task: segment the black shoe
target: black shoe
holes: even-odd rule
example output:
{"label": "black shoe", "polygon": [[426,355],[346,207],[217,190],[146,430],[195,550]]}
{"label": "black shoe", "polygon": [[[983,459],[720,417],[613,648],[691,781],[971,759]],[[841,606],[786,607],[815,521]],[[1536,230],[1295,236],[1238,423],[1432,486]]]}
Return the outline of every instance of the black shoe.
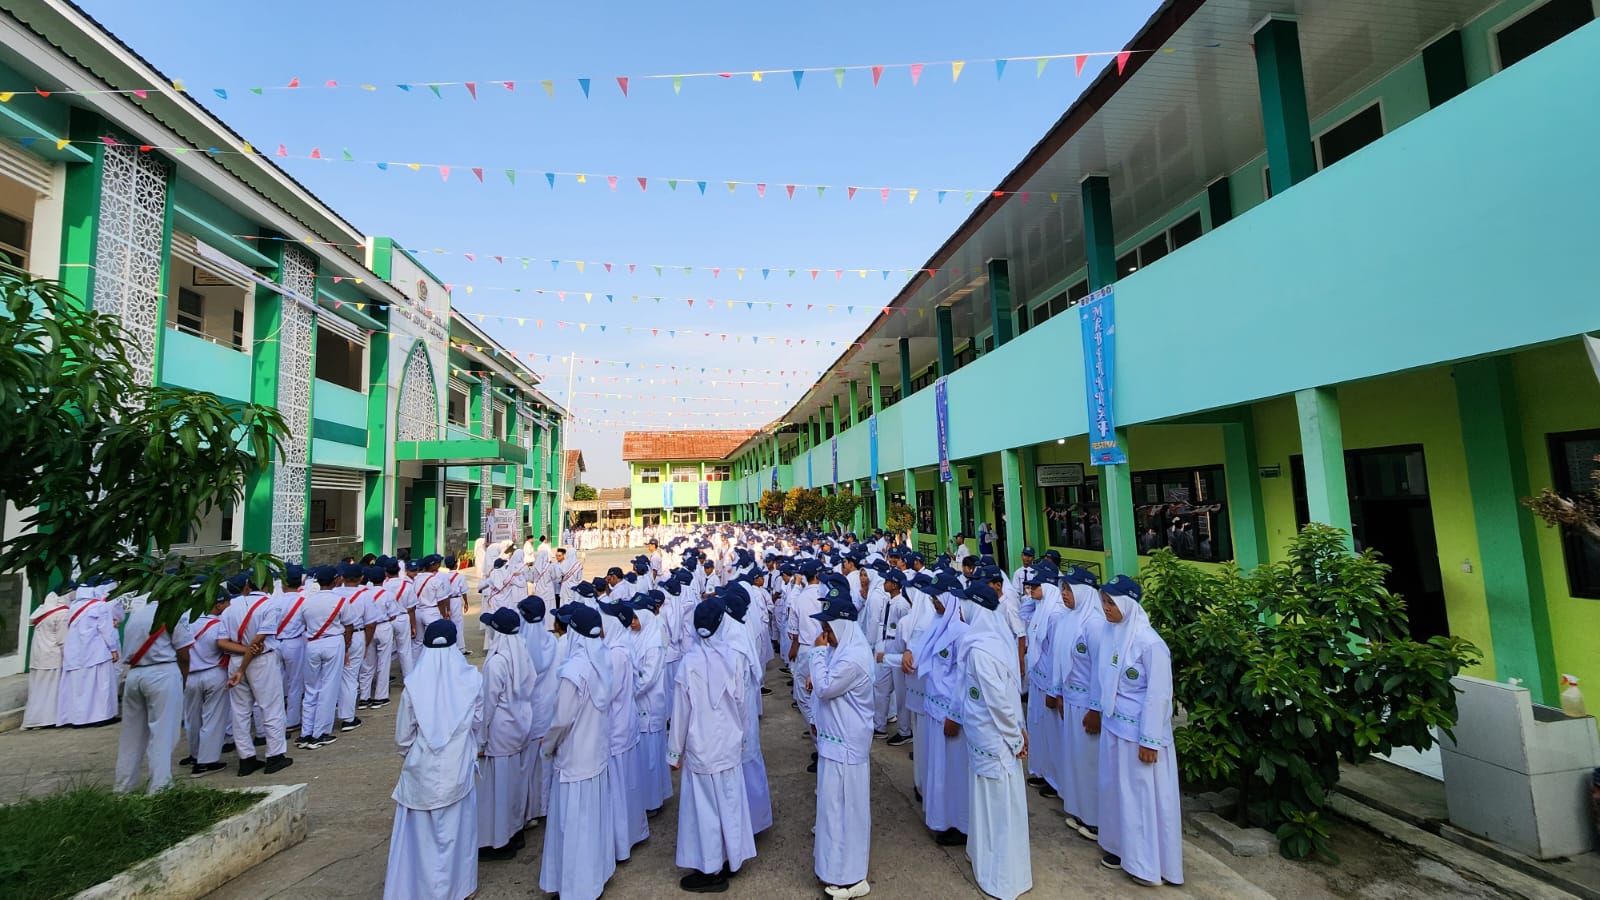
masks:
{"label": "black shoe", "polygon": [[1032,776],[1027,779],[1027,785],[1034,787],[1040,787],[1048,783],[1046,779],[1040,776]]}
{"label": "black shoe", "polygon": [[240,759],[238,774],[239,777],[243,777],[248,776],[264,768],[265,764],[260,760],[254,757]]}
{"label": "black shoe", "polygon": [[873,740],[884,740],[887,736],[887,732],[884,730],[877,730],[875,729],[873,733]]}
{"label": "black shoe", "polygon": [[331,733],[320,736],[316,740],[318,748],[319,747],[331,744],[338,740],[337,736]]}
{"label": "black shoe", "polygon": [[941,846],[961,846],[967,843],[967,835],[955,828],[950,828],[935,835],[935,843]]}
{"label": "black shoe", "polygon": [[1110,869],[1122,869],[1120,856],[1114,854],[1106,853],[1099,862],[1104,867]]}
{"label": "black shoe", "polygon": [[197,764],[197,759],[193,756],[186,756],[178,761],[178,766],[182,767],[185,766],[193,766]]}
{"label": "black shoe", "polygon": [[480,848],[478,851],[478,860],[506,860],[514,858],[517,852],[516,848],[509,842],[505,845],[498,848]]}
{"label": "black shoe", "polygon": [[202,764],[195,764],[192,768],[190,774],[190,778],[199,778],[227,768],[225,763],[219,761],[214,763]]}
{"label": "black shoe", "polygon": [[817,762],[813,761],[806,766],[806,772],[814,774],[818,772],[818,766]]}
{"label": "black shoe", "polygon": [[356,717],[341,724],[339,729],[342,733],[352,731],[358,728],[363,724],[360,718]]}
{"label": "black shoe", "polygon": [[1059,792],[1054,788],[1047,784],[1039,789],[1040,796],[1047,799],[1058,799],[1060,796]]}
{"label": "black shoe", "polygon": [[647,819],[653,819],[659,816],[662,811],[662,807],[658,807],[647,811]]}
{"label": "black shoe", "polygon": [[887,738],[886,745],[896,747],[905,745],[913,742],[913,736],[909,734],[898,733]]}
{"label": "black shoe", "polygon": [[761,696],[767,696],[772,694],[773,690],[769,687],[763,685],[761,688]]}
{"label": "black shoe", "polygon": [[264,770],[267,775],[272,775],[287,768],[293,764],[293,759],[283,754],[268,757],[264,767]]}
{"label": "black shoe", "polygon": [[266,739],[263,737],[255,737],[252,742],[254,746],[259,747],[264,747],[266,744]]}
{"label": "black shoe", "polygon": [[920,803],[923,801],[923,796],[919,789],[914,787],[914,795],[917,802]]}
{"label": "black shoe", "polygon": [[732,869],[726,861],[720,875],[724,878],[729,879],[735,877],[740,873]]}
{"label": "black shoe", "polygon": [[355,706],[355,710],[364,710],[370,708],[370,701],[364,700],[359,700]]}
{"label": "black shoe", "polygon": [[818,758],[818,753],[813,751],[810,755],[810,759],[812,762],[816,762]]}
{"label": "black shoe", "polygon": [[680,888],[685,891],[699,893],[714,893],[725,892],[728,888],[728,880],[719,873],[709,874],[697,872],[693,872],[680,879]]}
{"label": "black shoe", "polygon": [[369,709],[377,709],[382,708],[390,704],[391,700],[388,698],[372,700],[369,705]]}
{"label": "black shoe", "polygon": [[236,752],[236,747],[235,743],[230,741],[224,744],[221,749],[221,753],[225,755]]}
{"label": "black shoe", "polygon": [[522,850],[526,845],[526,841],[523,835],[522,831],[518,830],[512,837],[509,845],[518,851]]}

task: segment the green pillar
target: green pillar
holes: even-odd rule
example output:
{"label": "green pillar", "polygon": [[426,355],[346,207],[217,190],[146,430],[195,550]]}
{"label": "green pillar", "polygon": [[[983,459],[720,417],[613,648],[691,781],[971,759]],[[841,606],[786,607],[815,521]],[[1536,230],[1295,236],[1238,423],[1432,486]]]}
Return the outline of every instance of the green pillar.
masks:
{"label": "green pillar", "polygon": [[[1128,464],[1099,466],[1102,539],[1107,557],[1106,575],[1126,574],[1132,576],[1138,572],[1137,535],[1133,512],[1131,477]],[[1081,184],[1090,290],[1094,292],[1115,282],[1115,242],[1108,177],[1101,175],[1086,177]],[[1117,438],[1126,453],[1131,451],[1126,431],[1118,428]]]}
{"label": "green pillar", "polygon": [[99,116],[85,109],[74,107],[69,111],[68,134],[75,145],[93,157],[90,163],[66,163],[61,248],[60,282],[77,304],[84,308],[91,306],[100,207],[104,144],[98,138],[106,132]]}
{"label": "green pillar", "polygon": [[1333,526],[1346,532],[1346,543],[1352,547],[1350,501],[1347,483],[1340,411],[1334,387],[1303,389],[1295,394],[1303,453],[1310,521]]}
{"label": "green pillar", "polygon": [[1272,194],[1279,194],[1314,174],[1316,167],[1312,146],[1297,23],[1293,19],[1274,16],[1265,20],[1254,33],[1254,45]]}
{"label": "green pillar", "polygon": [[438,551],[440,546],[440,521],[441,505],[440,494],[443,484],[442,480],[443,470],[436,466],[423,466],[421,477],[412,483],[411,545],[412,558],[419,558]]}
{"label": "green pillar", "polygon": [[920,523],[916,514],[918,509],[916,472],[912,469],[908,468],[903,470],[903,478],[905,486],[905,492],[908,506],[913,510],[913,521],[910,531],[910,541],[914,544],[918,536]]}
{"label": "green pillar", "polygon": [[1520,679],[1540,703],[1558,705],[1559,692],[1549,613],[1544,590],[1534,517],[1518,500],[1530,495],[1520,413],[1509,357],[1496,357],[1459,364],[1453,369],[1480,558],[1479,563],[1487,601],[1496,680]]}
{"label": "green pillar", "polygon": [[563,456],[565,432],[561,425],[552,423],[550,432],[548,469],[551,473],[550,512],[549,522],[551,535],[558,540],[562,532],[564,509],[564,480]]}
{"label": "green pillar", "polygon": [[[389,458],[391,444],[389,423],[390,403],[390,357],[391,343],[386,332],[374,332],[368,352],[367,433],[366,462],[376,470],[366,475],[363,511],[363,552],[382,554],[393,549],[394,538],[390,519],[386,513],[386,504],[392,488],[394,468]],[[376,315],[387,321],[388,314],[379,310]]]}
{"label": "green pillar", "polygon": [[936,307],[936,334],[938,345],[938,372],[941,377],[950,376],[955,370],[953,312],[949,306]]}
{"label": "green pillar", "polygon": [[1048,534],[1044,527],[1043,503],[1037,483],[1037,448],[1027,447],[1020,451],[1022,495],[1024,499],[1024,546],[1031,544],[1041,551],[1049,545]]}
{"label": "green pillar", "polygon": [[988,278],[988,289],[996,350],[1008,342],[1015,335],[1014,313],[1009,276],[1008,261],[1003,259],[992,259],[987,262]]}
{"label": "green pillar", "polygon": [[858,384],[858,380],[850,380],[848,386],[848,397],[849,413],[847,419],[849,427],[854,427],[859,424],[859,407]]}
{"label": "green pillar", "polygon": [[912,380],[913,382],[909,338],[902,337],[898,339],[898,349],[901,395],[902,400],[910,397],[912,393]]}
{"label": "green pillar", "polygon": [[960,501],[960,467],[955,460],[951,460],[952,478],[949,482],[943,482],[943,493],[945,497],[947,511],[946,532],[941,540],[946,543],[952,540],[956,532],[965,530],[965,524],[962,520]]}
{"label": "green pillar", "polygon": [[[888,515],[888,499],[887,480],[880,468],[879,472],[877,489],[874,493],[876,520],[880,528],[886,528]],[[872,414],[875,418],[881,411],[881,378],[879,364],[875,362],[871,364],[869,389]],[[868,452],[872,453],[872,449],[869,442]],[[871,467],[869,462],[869,472]]]}
{"label": "green pillar", "polygon": [[1225,481],[1234,559],[1242,571],[1249,572],[1268,560],[1268,543],[1263,503],[1258,478],[1259,468],[1252,412],[1248,407],[1240,411],[1239,421],[1221,424],[1224,441]]}
{"label": "green pillar", "polygon": [[1001,451],[1001,466],[1006,524],[1004,533],[1007,552],[1006,569],[1012,572],[1021,565],[1021,549],[1025,546],[1021,459],[1019,450],[1009,449]]}
{"label": "green pillar", "polygon": [[[253,307],[250,402],[276,408],[281,350],[277,337],[282,327],[282,295],[258,285],[254,290]],[[245,493],[242,538],[242,550],[249,552],[271,552],[272,543],[275,464],[263,467],[250,476]],[[264,232],[261,236],[269,239],[258,242],[263,251],[281,263],[284,241],[274,239],[277,235]]]}
{"label": "green pillar", "polygon": [[832,423],[833,429],[832,434],[837,437],[841,432],[841,404],[839,396],[836,393],[832,398]]}
{"label": "green pillar", "polygon": [[[483,484],[486,480],[492,484],[492,468],[487,466],[466,469],[467,476],[473,479],[468,489],[468,495],[466,516],[467,538],[469,543],[474,541],[482,534],[482,518],[491,498],[485,496]],[[492,414],[492,378],[486,373],[469,395],[468,432],[479,437],[486,433],[486,426]]]}

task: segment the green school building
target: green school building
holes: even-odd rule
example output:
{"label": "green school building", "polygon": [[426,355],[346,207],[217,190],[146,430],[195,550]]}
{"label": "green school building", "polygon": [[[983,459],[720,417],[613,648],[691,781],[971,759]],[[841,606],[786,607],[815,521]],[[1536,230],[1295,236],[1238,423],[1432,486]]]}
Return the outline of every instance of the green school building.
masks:
{"label": "green school building", "polygon": [[[1232,562],[1246,569],[1277,558],[1302,523],[1328,522],[1384,555],[1417,636],[1460,634],[1485,650],[1480,677],[1521,681],[1540,702],[1555,703],[1560,671],[1600,684],[1600,544],[1540,525],[1518,501],[1545,487],[1576,493],[1592,488],[1600,427],[1600,255],[1595,246],[1594,147],[1600,144],[1600,29],[1593,0],[1344,0],[1337,2],[1170,0],[1128,45],[1124,72],[1112,62],[816,383],[786,415],[730,452],[741,517],[760,517],[755,501],[766,487],[849,485],[868,496],[859,525],[878,525],[894,500],[917,511],[916,540],[934,549],[988,521],[1010,566],[1026,544],[1109,573],[1138,573],[1142,555],[1163,545],[1203,566]],[[1113,315],[1110,422],[1127,464],[1092,464],[1082,301],[1106,287]]]}

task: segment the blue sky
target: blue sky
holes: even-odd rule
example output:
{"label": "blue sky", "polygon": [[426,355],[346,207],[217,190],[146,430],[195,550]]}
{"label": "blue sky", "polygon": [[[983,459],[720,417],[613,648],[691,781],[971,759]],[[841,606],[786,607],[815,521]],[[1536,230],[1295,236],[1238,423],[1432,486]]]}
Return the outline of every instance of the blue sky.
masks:
{"label": "blue sky", "polygon": [[[875,2],[832,0],[800,4],[708,2],[450,3],[279,0],[269,5],[187,0],[78,0],[91,14],[260,148],[368,160],[451,164],[448,183],[434,171],[304,159],[278,162],[364,232],[396,237],[445,281],[455,283],[454,304],[462,312],[526,317],[527,325],[486,321],[483,327],[515,352],[633,361],[633,367],[578,364],[571,406],[578,416],[641,428],[755,427],[783,413],[904,282],[875,270],[917,268],[971,210],[957,193],[937,203],[934,190],[993,187],[1089,82],[1101,59],[1075,79],[1071,61],[1011,63],[999,80],[990,58],[1117,50],[1156,7],[1154,0],[1061,3],[1042,0]],[[619,425],[575,428],[567,445],[584,449],[592,484],[624,484]],[[830,72],[810,72],[796,91],[791,68],[927,63],[915,87],[906,68],[888,69],[875,89],[868,71],[850,71],[841,89]],[[769,69],[760,84],[745,77],[686,79],[676,95],[670,82],[640,75]],[[538,359],[532,363],[557,401],[567,398],[567,365]],[[730,376],[778,385],[737,387],[700,366],[782,370],[791,374]],[[864,192],[847,201],[843,185],[920,187],[916,201]],[[609,275],[598,265],[494,263],[494,255],[619,263]],[[478,81],[476,102],[460,87],[402,92],[396,82]],[[819,200],[814,189],[786,197],[786,183],[839,185]],[[656,276],[653,263],[724,269]],[[540,172],[586,172],[586,186],[564,176],[550,189]],[[728,194],[724,180],[767,182],[765,200],[749,185]],[[648,331],[692,328],[714,336],[652,337]],[[297,77],[306,89],[251,94],[250,86],[284,86]],[[795,307],[745,309],[746,300],[770,300]],[[378,90],[310,88],[331,80]],[[761,345],[721,338],[721,333],[763,336]],[[588,379],[655,377],[657,385]],[[951,60],[973,60],[952,84]],[[556,320],[595,323],[584,330],[554,327]],[[565,303],[533,289],[568,291]],[[626,99],[614,80],[632,75]],[[593,78],[587,100],[575,79]],[[520,169],[515,187],[502,173]],[[702,197],[692,180],[711,182]],[[486,169],[480,185],[468,167]],[[553,98],[539,84],[554,79]]]}

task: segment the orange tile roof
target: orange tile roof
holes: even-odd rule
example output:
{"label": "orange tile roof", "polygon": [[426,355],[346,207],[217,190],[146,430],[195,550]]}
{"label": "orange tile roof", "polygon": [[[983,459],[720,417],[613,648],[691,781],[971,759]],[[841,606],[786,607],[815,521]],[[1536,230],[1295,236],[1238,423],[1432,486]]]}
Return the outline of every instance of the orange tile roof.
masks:
{"label": "orange tile roof", "polygon": [[755,432],[754,430],[732,430],[710,431],[685,430],[681,431],[628,431],[623,434],[622,457],[624,461],[725,459]]}
{"label": "orange tile roof", "polygon": [[584,464],[581,450],[570,449],[565,451],[564,480],[572,480],[579,477],[580,473],[586,470],[586,465]]}

